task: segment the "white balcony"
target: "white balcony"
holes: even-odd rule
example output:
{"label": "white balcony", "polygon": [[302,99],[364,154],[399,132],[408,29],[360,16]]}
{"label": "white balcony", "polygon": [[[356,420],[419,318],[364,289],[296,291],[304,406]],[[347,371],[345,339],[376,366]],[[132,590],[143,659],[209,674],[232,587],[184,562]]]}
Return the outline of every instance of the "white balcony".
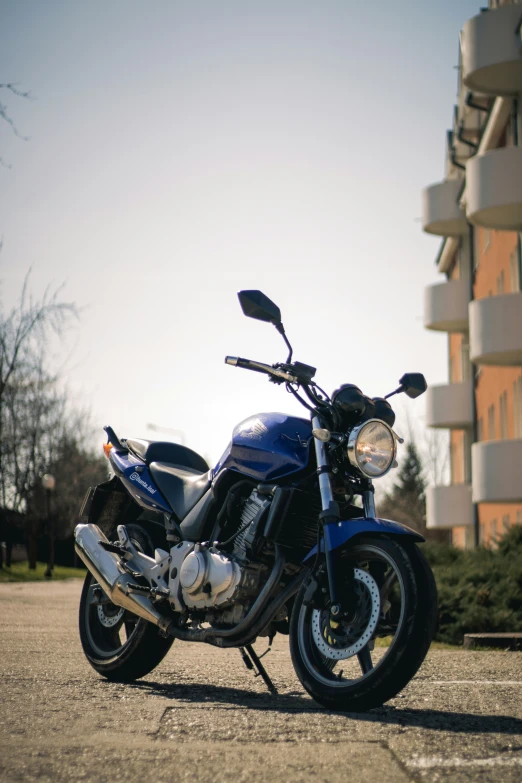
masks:
{"label": "white balcony", "polygon": [[473,525],[473,508],[471,492],[471,486],[467,484],[457,484],[448,486],[432,486],[427,488],[426,498],[427,506],[427,529],[450,529],[454,527]]}
{"label": "white balcony", "polygon": [[498,9],[478,14],[466,22],[461,33],[461,57],[463,82],[469,89],[492,95],[512,95],[522,90],[522,54],[520,39],[517,35],[517,28],[522,16],[522,8],[518,5],[509,5]]}
{"label": "white balcony", "polygon": [[472,445],[472,494],[474,502],[497,503],[522,503],[522,439],[479,442]]}
{"label": "white balcony", "polygon": [[470,281],[466,277],[459,280],[450,280],[444,283],[429,286],[425,290],[424,315],[424,326],[428,329],[447,332],[463,332],[468,330],[468,306],[470,299]]}
{"label": "white balcony", "polygon": [[423,190],[423,229],[428,233],[443,236],[457,236],[467,233],[467,225],[466,216],[457,201],[462,185],[462,180],[452,179],[432,185]]}
{"label": "white balcony", "polygon": [[466,162],[466,182],[467,218],[473,224],[487,228],[499,230],[522,231],[522,146],[497,148],[471,158]]}
{"label": "white balcony", "polygon": [[470,358],[472,362],[481,365],[506,366],[517,366],[522,365],[522,292],[515,292],[472,301],[469,306],[470,330]]}
{"label": "white balcony", "polygon": [[427,394],[426,409],[427,413],[426,420],[427,425],[434,428],[463,429],[471,427],[473,423],[473,389],[471,380],[466,382],[429,387]]}

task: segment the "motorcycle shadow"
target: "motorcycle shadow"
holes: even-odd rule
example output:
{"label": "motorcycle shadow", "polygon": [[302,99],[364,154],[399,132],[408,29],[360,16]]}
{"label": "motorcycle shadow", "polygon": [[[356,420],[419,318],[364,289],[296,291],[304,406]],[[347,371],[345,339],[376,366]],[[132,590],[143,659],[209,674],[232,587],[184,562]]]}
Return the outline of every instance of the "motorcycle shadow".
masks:
{"label": "motorcycle shadow", "polygon": [[420,708],[401,708],[390,704],[365,712],[342,712],[330,710],[314,702],[311,698],[296,691],[285,692],[274,696],[249,690],[232,687],[187,682],[175,684],[160,683],[148,680],[141,680],[128,685],[150,695],[196,705],[209,704],[219,705],[223,708],[271,711],[283,714],[302,713],[334,716],[341,719],[386,725],[415,728],[454,733],[522,735],[522,720],[506,715],[483,715],[445,710],[435,710]]}
{"label": "motorcycle shadow", "polygon": [[326,712],[323,708],[318,705],[309,697],[299,692],[293,691],[275,695],[240,688],[188,682],[167,684],[155,682],[148,680],[133,681],[129,686],[146,692],[153,696],[159,696],[177,701],[197,704],[204,703],[211,703],[232,708],[244,708],[281,711],[290,710],[295,710],[311,712]]}

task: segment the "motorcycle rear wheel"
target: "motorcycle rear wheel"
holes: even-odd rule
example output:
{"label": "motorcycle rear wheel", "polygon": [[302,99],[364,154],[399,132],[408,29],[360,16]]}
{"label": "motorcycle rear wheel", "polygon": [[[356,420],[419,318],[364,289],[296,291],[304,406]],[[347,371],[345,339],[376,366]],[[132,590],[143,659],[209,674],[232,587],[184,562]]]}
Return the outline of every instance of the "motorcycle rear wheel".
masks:
{"label": "motorcycle rear wheel", "polygon": [[[305,580],[296,598],[290,625],[290,650],[295,671],[306,691],[323,706],[340,711],[364,711],[381,706],[404,688],[418,670],[429,648],[436,628],[437,610],[437,591],[431,570],[420,550],[410,542],[404,543],[384,537],[374,538],[361,538],[343,553],[342,563],[354,567],[355,583],[359,596],[359,610],[349,623],[342,620],[334,621],[329,611],[329,601],[321,608],[304,605],[304,599],[311,575]],[[389,646],[373,648],[378,637],[388,637]]]}
{"label": "motorcycle rear wheel", "polygon": [[[79,623],[80,639],[85,656],[92,667],[100,674],[112,681],[129,682],[140,678],[151,672],[163,659],[168,652],[174,640],[160,636],[156,626],[109,601],[92,575],[88,572],[85,579],[81,596],[79,612]],[[135,524],[126,526],[129,537],[137,548],[149,555],[153,555],[154,547],[146,530],[140,526]]]}

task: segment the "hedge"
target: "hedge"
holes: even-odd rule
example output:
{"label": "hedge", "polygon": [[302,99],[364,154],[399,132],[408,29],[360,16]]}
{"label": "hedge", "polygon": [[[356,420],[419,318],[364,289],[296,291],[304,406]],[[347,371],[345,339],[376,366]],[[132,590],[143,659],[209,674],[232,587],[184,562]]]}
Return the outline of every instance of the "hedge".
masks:
{"label": "hedge", "polygon": [[483,547],[470,551],[465,551],[439,544],[427,543],[421,547],[433,570],[437,584],[439,597],[439,623],[436,640],[452,644],[462,644],[464,633],[497,632],[522,632],[522,526],[518,525],[510,529],[500,541],[497,548],[489,549]]}

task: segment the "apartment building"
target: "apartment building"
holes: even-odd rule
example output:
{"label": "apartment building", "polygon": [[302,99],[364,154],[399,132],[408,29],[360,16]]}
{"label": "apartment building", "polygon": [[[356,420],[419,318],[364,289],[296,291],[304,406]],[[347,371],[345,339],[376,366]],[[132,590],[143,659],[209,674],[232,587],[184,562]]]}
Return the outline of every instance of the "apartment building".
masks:
{"label": "apartment building", "polygon": [[427,526],[432,529],[450,529],[454,545],[468,549],[480,543],[491,547],[513,525],[522,523],[522,67],[522,0],[495,0],[466,22],[460,34],[458,98],[453,115],[453,127],[447,132],[445,178],[423,191],[423,230],[443,238],[436,260],[437,270],[446,279],[425,290],[424,327],[447,333],[449,384],[429,388],[427,398],[427,425],[450,430],[450,485],[429,487],[427,495]]}

